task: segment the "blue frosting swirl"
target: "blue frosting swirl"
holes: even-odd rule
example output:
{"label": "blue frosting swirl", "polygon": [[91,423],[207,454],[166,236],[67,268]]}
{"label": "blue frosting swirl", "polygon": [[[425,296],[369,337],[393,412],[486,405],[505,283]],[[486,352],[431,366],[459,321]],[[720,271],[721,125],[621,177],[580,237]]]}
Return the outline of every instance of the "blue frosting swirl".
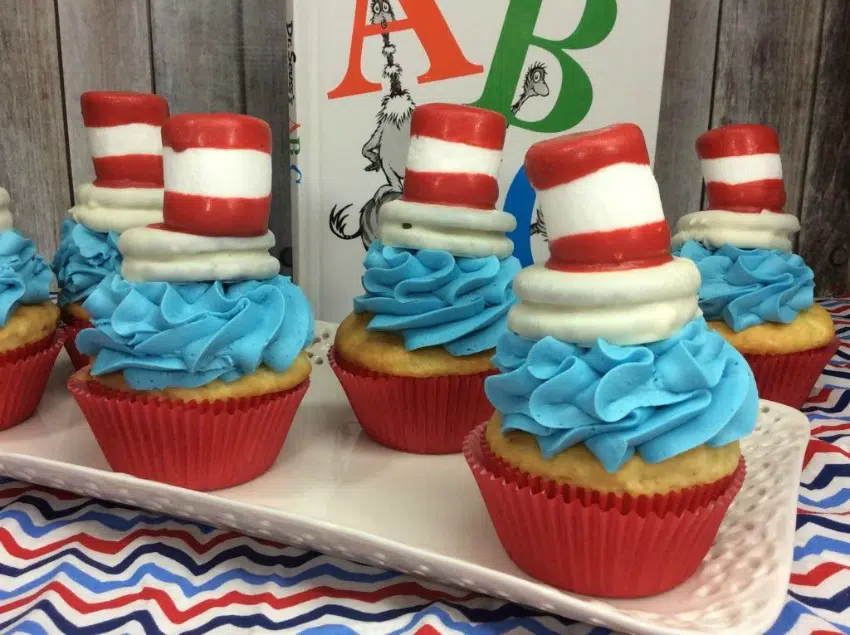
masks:
{"label": "blue frosting swirl", "polygon": [[375,315],[368,325],[369,330],[392,332],[403,336],[406,348],[412,350],[432,346],[442,346],[453,356],[464,356],[495,348],[499,337],[506,331],[506,315],[516,300],[512,286],[513,279],[522,267],[515,257],[457,257],[444,250],[414,250],[383,245],[380,241],[373,241],[364,260],[365,271],[362,281],[366,294],[354,299],[354,312],[368,312]]}
{"label": "blue frosting swirl", "polygon": [[122,258],[117,246],[118,234],[114,232],[107,233],[95,232],[67,217],[61,227],[60,244],[53,261],[52,266],[60,286],[59,302],[63,305],[85,299],[106,276],[120,272]]}
{"label": "blue frosting swirl", "polygon": [[656,464],[704,444],[718,448],[748,435],[754,428],[758,411],[758,396],[752,372],[743,357],[720,336],[708,328],[704,318],[696,318],[668,339],[644,345],[617,346],[600,339],[590,348],[568,344],[551,337],[533,341],[509,332],[500,341],[493,362],[503,373],[487,378],[484,389],[493,406],[502,414],[504,431],[522,430],[536,437],[543,457],[547,459],[572,446],[583,442],[610,474],[619,470],[637,451],[644,461]]}
{"label": "blue frosting swirl", "polygon": [[801,312],[814,304],[814,288],[813,273],[800,256],[775,250],[755,249],[741,249],[727,244],[713,251],[696,241],[689,241],[673,254],[695,261],[703,280],[699,292],[699,305],[708,320],[721,319],[736,332],[767,322],[788,324]]}
{"label": "blue frosting swirl", "polygon": [[0,327],[5,326],[15,309],[22,304],[39,304],[48,300],[50,296],[50,284],[53,278],[53,274],[46,262],[38,253],[34,242],[24,237],[14,230],[0,232]]}
{"label": "blue frosting swirl", "polygon": [[175,283],[158,282],[132,283],[115,274],[106,278],[87,299],[83,307],[91,314],[95,328],[83,330],[77,337],[77,347],[85,355],[97,355],[91,371],[95,376],[122,370],[126,382],[135,390],[153,390],[174,387],[194,388],[218,379],[228,382],[255,371],[263,363],[278,372],[285,372],[314,337],[314,317],[308,301],[301,290],[288,278],[277,276],[263,281]]}

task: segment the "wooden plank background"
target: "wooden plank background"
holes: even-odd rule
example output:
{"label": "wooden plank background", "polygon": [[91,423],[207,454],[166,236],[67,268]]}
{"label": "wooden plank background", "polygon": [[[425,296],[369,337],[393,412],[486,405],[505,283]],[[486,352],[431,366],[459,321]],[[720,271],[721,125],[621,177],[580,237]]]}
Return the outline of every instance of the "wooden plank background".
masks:
{"label": "wooden plank background", "polygon": [[[78,105],[81,91],[97,88],[155,91],[168,97],[173,112],[224,111],[246,112],[266,119],[273,128],[276,167],[271,226],[277,237],[277,256],[291,253],[290,176],[285,168],[287,133],[284,0],[26,0],[0,0],[0,85],[8,88],[0,92],[0,184],[11,191],[18,228],[36,239],[42,252],[51,256],[58,242],[58,228],[73,198],[73,187],[93,177]],[[799,248],[816,273],[819,292],[834,294],[850,292],[850,95],[850,55],[845,38],[850,29],[850,3],[845,0],[672,0],[657,155],[655,167],[669,223],[704,204],[699,164],[693,147],[696,136],[709,127],[731,122],[763,122],[780,130],[789,211],[802,219]]]}

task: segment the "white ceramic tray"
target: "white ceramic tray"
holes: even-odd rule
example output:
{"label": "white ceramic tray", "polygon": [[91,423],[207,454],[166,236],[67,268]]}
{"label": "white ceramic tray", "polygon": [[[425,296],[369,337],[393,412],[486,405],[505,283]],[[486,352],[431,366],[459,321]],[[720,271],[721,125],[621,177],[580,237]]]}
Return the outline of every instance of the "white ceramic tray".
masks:
{"label": "white ceramic tray", "polygon": [[65,385],[71,370],[68,358],[61,357],[39,411],[32,420],[0,434],[0,474],[91,496],[133,505],[412,574],[625,632],[676,635],[700,633],[761,634],[772,625],[783,604],[790,574],[799,476],[809,428],[807,419],[796,410],[763,401],[758,429],[743,445],[749,473],[705,562],[692,579],[666,594],[642,600],[608,601],[567,594],[526,577],[511,562],[500,545],[463,456],[417,456],[391,451],[375,444],[362,433],[324,356],[333,334],[333,325],[319,324],[322,340],[313,347],[314,372],[311,386],[278,461],[268,473],[248,484],[208,495],[112,473]]}

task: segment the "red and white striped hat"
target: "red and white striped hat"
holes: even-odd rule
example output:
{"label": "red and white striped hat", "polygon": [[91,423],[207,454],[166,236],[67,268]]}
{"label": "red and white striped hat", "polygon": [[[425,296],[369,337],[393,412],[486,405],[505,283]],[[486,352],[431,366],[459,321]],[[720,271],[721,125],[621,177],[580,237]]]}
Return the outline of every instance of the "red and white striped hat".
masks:
{"label": "red and white striped hat", "polygon": [[658,187],[649,164],[649,156],[641,129],[636,124],[618,124],[603,129],[567,135],[537,143],[529,149],[525,161],[528,178],[537,192],[537,198],[547,225],[550,255],[545,267],[565,271],[599,271],[657,266],[670,261],[670,233],[664,217]]}
{"label": "red and white striped hat", "polygon": [[196,235],[245,237],[265,235],[268,230],[272,178],[271,133],[269,125],[261,119],[237,114],[184,114],[169,118],[162,129],[164,168],[164,224],[168,229]]}
{"label": "red and white striped hat", "polygon": [[402,201],[488,210],[494,209],[499,193],[497,178],[506,131],[506,119],[499,113],[464,105],[434,103],[418,106],[414,111],[411,122],[411,137],[407,158]]}
{"label": "red and white striped hat", "polygon": [[768,126],[752,124],[725,125],[709,131],[698,137],[696,146],[706,184],[707,196],[711,209],[748,213],[759,213],[763,211],[782,213],[787,198],[783,180],[778,134]]}
{"label": "red and white striped hat", "polygon": [[130,92],[102,91],[90,91],[82,94],[81,101],[82,115],[87,134],[96,177],[94,186],[110,188],[163,188],[163,176],[161,127],[169,114],[168,102],[160,95]]}

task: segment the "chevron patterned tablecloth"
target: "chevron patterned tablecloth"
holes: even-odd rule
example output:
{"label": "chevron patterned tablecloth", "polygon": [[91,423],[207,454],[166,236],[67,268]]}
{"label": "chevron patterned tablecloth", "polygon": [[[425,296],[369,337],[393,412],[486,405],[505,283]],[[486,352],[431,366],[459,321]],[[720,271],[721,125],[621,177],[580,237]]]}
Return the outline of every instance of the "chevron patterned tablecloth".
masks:
{"label": "chevron patterned tablecloth", "polygon": [[[601,635],[610,632],[493,599],[416,580],[406,576],[143,511],[0,478],[0,634],[144,633],[221,634],[278,632],[322,634],[405,633],[428,635],[447,633],[511,633]],[[813,425],[802,478],[793,571],[785,609],[769,633],[850,633],[850,400],[850,299],[823,301],[845,343],[822,376],[806,411]]]}

